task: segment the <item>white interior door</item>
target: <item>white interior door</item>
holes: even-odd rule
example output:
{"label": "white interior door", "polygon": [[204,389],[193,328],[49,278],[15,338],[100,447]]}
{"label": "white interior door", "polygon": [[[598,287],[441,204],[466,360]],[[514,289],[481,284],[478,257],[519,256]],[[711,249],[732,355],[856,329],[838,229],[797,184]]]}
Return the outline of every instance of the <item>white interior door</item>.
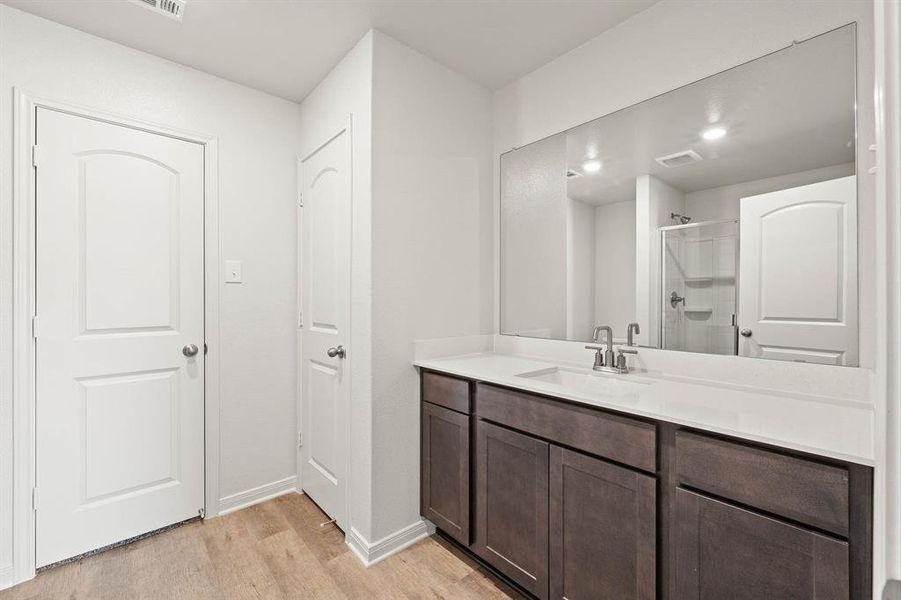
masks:
{"label": "white interior door", "polygon": [[36,565],[42,566],[196,516],[203,505],[203,287],[203,148],[198,144],[50,110],[37,109],[36,169],[37,261],[36,300]]}
{"label": "white interior door", "polygon": [[350,298],[351,186],[350,130],[344,129],[302,161],[302,294],[301,362],[302,394],[302,431],[303,435],[301,479],[303,489],[341,528],[345,529],[346,507],[345,492],[349,437],[350,363],[349,334]]}
{"label": "white interior door", "polygon": [[838,365],[856,365],[858,341],[856,176],[831,180],[741,199],[740,218],[740,270],[738,323],[742,334],[739,338],[739,355]]}

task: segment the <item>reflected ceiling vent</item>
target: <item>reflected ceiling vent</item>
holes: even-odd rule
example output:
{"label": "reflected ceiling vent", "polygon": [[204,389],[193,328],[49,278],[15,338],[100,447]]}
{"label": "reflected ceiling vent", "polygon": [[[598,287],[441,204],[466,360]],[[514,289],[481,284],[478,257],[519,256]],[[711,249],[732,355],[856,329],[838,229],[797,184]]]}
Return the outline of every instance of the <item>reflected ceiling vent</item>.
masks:
{"label": "reflected ceiling vent", "polygon": [[656,162],[665,167],[670,168],[680,167],[703,160],[702,156],[691,150],[687,150],[676,153],[656,158]]}
{"label": "reflected ceiling vent", "polygon": [[185,8],[186,0],[129,0],[133,3],[144,7],[158,14],[163,15],[180,22],[182,21]]}
{"label": "reflected ceiling vent", "polygon": [[584,177],[583,176],[583,174],[576,171],[572,169],[568,169],[566,172],[566,177],[567,179]]}

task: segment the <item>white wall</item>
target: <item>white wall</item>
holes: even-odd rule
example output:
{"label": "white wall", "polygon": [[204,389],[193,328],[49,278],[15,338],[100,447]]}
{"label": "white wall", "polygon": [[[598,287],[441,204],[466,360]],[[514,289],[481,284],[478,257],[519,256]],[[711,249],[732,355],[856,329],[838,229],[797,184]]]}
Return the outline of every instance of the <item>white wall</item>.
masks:
{"label": "white wall", "polygon": [[636,344],[659,347],[661,310],[660,301],[660,283],[659,279],[661,252],[659,227],[675,224],[671,218],[671,213],[684,214],[684,193],[651,175],[643,175],[636,178],[635,255],[636,259],[635,290],[637,320],[641,326],[641,332],[636,337]]}
{"label": "white wall", "polygon": [[374,33],[373,91],[372,306],[373,341],[372,527],[360,531],[371,543],[419,521],[419,388],[417,372],[412,365],[414,340],[489,332],[492,272],[486,269],[493,246],[487,227],[491,213],[491,93],[386,35]]}
{"label": "white wall", "polygon": [[635,294],[636,290],[636,263],[635,259],[636,237],[636,201],[631,200],[602,205],[595,208],[595,236],[596,246],[595,269],[595,288],[594,295],[596,324],[609,324],[613,329],[615,339],[625,339],[627,324],[636,320]]}
{"label": "white wall", "polygon": [[715,220],[738,219],[740,214],[740,202],[741,198],[848,176],[855,174],[855,164],[847,163],[773,177],[687,193],[685,195],[685,214],[692,217],[693,222]]}
{"label": "white wall", "polygon": [[489,333],[492,321],[493,240],[490,229],[480,226],[491,222],[491,93],[385,35],[372,30],[356,45],[301,104],[299,130],[304,154],[325,141],[352,115],[353,186],[352,199],[352,328],[348,359],[351,372],[351,425],[349,488],[349,525],[355,537],[373,543],[419,521],[419,378],[412,364],[413,340]]}
{"label": "white wall", "polygon": [[244,260],[243,285],[220,285],[220,349],[220,383],[220,498],[292,476],[295,471],[295,367],[294,317],[295,295],[295,161],[299,150],[297,105],[0,5],[0,224],[0,383],[0,556],[0,570],[10,562],[10,516],[11,298],[12,108],[13,86],[44,96],[171,127],[219,136],[219,202],[221,258]]}
{"label": "white wall", "polygon": [[[549,63],[494,93],[494,155],[519,147],[782,48],[792,43],[852,22],[858,22],[858,125],[857,172],[864,174],[874,160],[867,148],[874,142],[872,2],[850,0],[820,0],[804,2],[789,0],[734,0],[726,3],[714,0],[664,0]],[[861,366],[874,365],[875,265],[873,199],[875,191],[873,177],[861,177],[859,198],[860,246],[860,300]]]}
{"label": "white wall", "polygon": [[[869,72],[859,77],[859,87],[866,100],[872,103],[872,42],[872,7],[870,3],[851,0],[815,0],[804,2],[777,0],[762,2],[755,0],[663,0],[626,21],[504,87],[495,94],[495,150],[505,151],[543,138],[785,47],[791,43],[855,21],[859,22],[858,36],[864,43],[859,61]],[[872,106],[865,116],[872,119]]]}
{"label": "white wall", "polygon": [[362,531],[369,531],[371,521],[372,441],[372,370],[372,276],[371,272],[372,220],[372,94],[373,36],[372,32],[365,35],[301,104],[299,125],[301,156],[305,156],[330,138],[351,119],[352,167],[351,334],[347,361],[351,372],[350,442],[349,499],[348,523]]}
{"label": "white wall", "polygon": [[566,337],[567,307],[566,269],[567,237],[567,184],[564,175],[566,167],[566,136],[560,134],[501,157],[500,162],[500,185],[502,197],[509,200],[500,203],[499,217],[504,226],[504,235],[500,241],[501,269],[499,274],[501,311],[500,332],[546,337],[561,338]]}
{"label": "white wall", "polygon": [[595,324],[595,257],[596,253],[595,234],[595,206],[567,198],[566,205],[567,222],[566,227],[566,289],[567,295],[566,318],[566,339],[589,340]]}
{"label": "white wall", "polygon": [[898,242],[901,234],[901,120],[901,2],[877,2],[875,7],[876,39],[876,95],[881,101],[877,142],[878,150],[876,210],[878,225],[874,235],[877,239],[878,302],[879,326],[877,333],[878,358],[875,381],[878,392],[876,420],[877,438],[876,442],[877,460],[885,467],[877,470],[873,496],[877,497],[874,533],[876,550],[875,563],[875,579],[877,591],[886,578],[901,579],[901,462],[901,392],[897,375],[901,368],[901,302],[898,291],[901,286],[901,246]]}

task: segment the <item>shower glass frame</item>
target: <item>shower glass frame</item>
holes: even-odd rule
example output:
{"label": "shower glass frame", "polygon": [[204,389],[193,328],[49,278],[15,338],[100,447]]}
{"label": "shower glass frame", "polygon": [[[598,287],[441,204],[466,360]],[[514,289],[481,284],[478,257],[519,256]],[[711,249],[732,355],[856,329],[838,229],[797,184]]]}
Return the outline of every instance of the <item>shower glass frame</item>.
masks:
{"label": "shower glass frame", "polygon": [[[734,224],[736,228],[735,263],[734,267],[735,277],[735,303],[732,322],[733,334],[733,356],[738,356],[738,329],[739,317],[738,312],[740,279],[739,275],[741,238],[740,233],[740,218],[712,220],[658,227],[659,243],[658,283],[659,295],[658,301],[659,315],[658,332],[659,350],[671,350],[666,347],[666,310],[665,303],[669,301],[665,285],[666,281],[666,236],[667,232],[695,229],[707,226]],[[673,351],[686,352],[682,348]]]}

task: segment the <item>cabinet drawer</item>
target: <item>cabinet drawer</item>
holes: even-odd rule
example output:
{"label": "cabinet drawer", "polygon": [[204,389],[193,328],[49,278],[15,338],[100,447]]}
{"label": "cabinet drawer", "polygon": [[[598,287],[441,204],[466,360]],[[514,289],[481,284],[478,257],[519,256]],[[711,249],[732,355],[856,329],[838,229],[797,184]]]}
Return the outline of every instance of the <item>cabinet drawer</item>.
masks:
{"label": "cabinet drawer", "polygon": [[479,384],[476,389],[475,410],[479,417],[500,423],[512,428],[555,441],[555,442],[640,469],[651,472],[656,471],[656,426],[649,423],[563,402],[483,384]]}
{"label": "cabinet drawer", "polygon": [[471,412],[470,397],[470,383],[466,380],[430,372],[422,372],[422,399],[427,402],[441,406],[460,412],[468,414]]}
{"label": "cabinet drawer", "polygon": [[786,455],[755,447],[679,430],[676,435],[677,482],[694,488],[846,537],[849,531],[849,484],[848,471],[844,468]]}

